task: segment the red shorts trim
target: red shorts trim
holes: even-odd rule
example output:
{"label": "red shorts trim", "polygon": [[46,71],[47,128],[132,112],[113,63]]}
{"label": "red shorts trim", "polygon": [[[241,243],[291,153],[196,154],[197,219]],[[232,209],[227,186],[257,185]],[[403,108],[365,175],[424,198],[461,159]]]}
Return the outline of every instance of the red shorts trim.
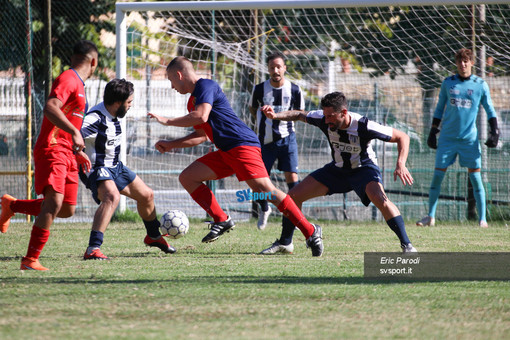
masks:
{"label": "red shorts trim", "polygon": [[239,181],[245,181],[251,179],[269,177],[262,159],[260,148],[255,146],[241,146],[225,151],[218,150],[207,154],[196,160],[202,163],[209,167],[217,175],[217,179],[224,178],[235,174]]}
{"label": "red shorts trim", "polygon": [[63,202],[72,205],[76,205],[79,183],[78,169],[75,156],[71,151],[51,150],[52,151],[42,152],[34,155],[34,161],[35,169],[34,173],[35,185],[35,190],[38,195],[43,194],[44,190],[47,186],[51,186],[55,191],[64,195]]}

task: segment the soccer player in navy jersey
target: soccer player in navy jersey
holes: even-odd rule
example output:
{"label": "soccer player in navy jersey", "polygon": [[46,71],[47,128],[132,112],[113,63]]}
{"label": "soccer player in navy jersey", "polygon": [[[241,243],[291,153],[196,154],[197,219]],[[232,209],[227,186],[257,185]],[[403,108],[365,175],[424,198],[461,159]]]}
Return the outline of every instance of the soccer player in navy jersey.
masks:
{"label": "soccer player in navy jersey", "polygon": [[209,153],[196,160],[183,170],[179,177],[180,182],[193,198],[214,220],[210,227],[210,231],[201,242],[212,242],[236,226],[229,216],[223,211],[211,190],[205,185],[204,181],[220,179],[235,174],[239,181],[245,181],[254,193],[272,193],[270,201],[299,228],[305,237],[307,246],[311,248],[313,256],[321,256],[323,252],[322,231],[320,226],[311,224],[303,215],[290,196],[277,189],[270,180],[261,157],[260,144],[256,135],[235,113],[219,85],[212,80],[200,78],[196,73],[191,62],[186,57],[176,57],[167,66],[167,75],[174,89],[182,94],[191,94],[188,104],[188,114],[180,117],[167,118],[148,112],[149,117],[156,119],[160,124],[183,127],[194,127],[194,132],[184,137],[174,140],[159,140],[154,147],[161,153],[168,152],[175,148],[192,147],[209,140],[219,149]]}
{"label": "soccer player in navy jersey", "polygon": [[81,133],[85,142],[85,151],[92,163],[92,168],[89,174],[82,172],[82,178],[86,185],[92,192],[92,197],[99,205],[94,216],[88,247],[84,255],[84,260],[109,260],[107,256],[102,253],[101,247],[106,229],[119,203],[121,194],[133,199],[137,202],[137,210],[144,223],[147,233],[143,242],[148,246],[156,247],[167,253],[174,253],[176,250],[166,242],[160,233],[160,223],[157,218],[153,191],[144,183],[142,179],[120,161],[121,144],[123,132],[121,122],[132,105],[134,94],[134,87],[132,83],[123,79],[113,79],[106,86],[104,92],[104,101],[95,106],[86,114],[81,129]]}
{"label": "soccer player in navy jersey", "polygon": [[[378,124],[361,115],[348,111],[345,94],[339,92],[334,92],[325,96],[321,101],[322,110],[308,112],[296,110],[275,113],[271,105],[264,106],[262,110],[269,118],[290,121],[302,121],[318,127],[327,137],[330,145],[333,161],[305,177],[303,181],[289,191],[289,195],[293,198],[296,204],[301,207],[303,202],[316,197],[341,193],[346,193],[354,190],[364,205],[368,206],[371,202],[380,210],[387,224],[399,239],[401,248],[404,253],[416,252],[407,235],[403,219],[398,209],[386,196],[382,183],[382,178],[375,154],[371,145],[372,139],[378,139],[386,142],[397,143],[398,154],[396,167],[394,173],[394,181],[399,177],[404,185],[409,185],[413,184],[413,179],[405,164],[407,159],[409,148],[409,139],[408,135],[398,130]],[[282,223],[282,235],[269,247],[260,253],[266,255],[280,253],[292,253],[293,249],[292,239],[294,228],[293,223],[284,217]]]}
{"label": "soccer player in navy jersey", "polygon": [[[298,183],[298,149],[294,126],[294,122],[268,119],[259,109],[265,105],[272,105],[275,112],[291,110],[304,110],[305,103],[301,88],[297,85],[285,79],[286,68],[284,55],[280,52],[274,52],[268,56],[267,61],[270,78],[254,87],[250,102],[250,113],[256,118],[256,129],[261,145],[262,159],[269,175],[276,160],[278,170],[283,171],[289,191]],[[259,207],[257,227],[261,230],[265,228],[272,210],[268,204],[267,200],[257,200]]]}
{"label": "soccer player in navy jersey", "polygon": [[[442,84],[427,143],[432,149],[437,149],[434,172],[429,193],[429,208],[428,215],[415,223],[420,226],[435,226],[435,216],[441,185],[448,167],[454,163],[458,154],[460,165],[468,168],[468,176],[473,188],[478,214],[480,227],[488,227],[486,216],[486,198],[481,176],[481,150],[476,122],[480,104],[485,108],[490,128],[489,135],[485,145],[490,148],[496,147],[499,139],[499,132],[496,113],[492,102],[488,85],[483,79],[472,74],[472,67],[475,59],[471,50],[463,48],[456,53],[455,58],[458,73],[445,79]],[[441,133],[437,141],[437,135],[441,126]]]}

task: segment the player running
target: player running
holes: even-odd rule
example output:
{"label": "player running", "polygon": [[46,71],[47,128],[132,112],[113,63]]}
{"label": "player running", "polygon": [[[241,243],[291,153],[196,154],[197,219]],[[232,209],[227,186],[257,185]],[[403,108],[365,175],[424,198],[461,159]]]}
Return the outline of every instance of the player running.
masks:
{"label": "player running", "polygon": [[154,147],[161,153],[168,152],[176,148],[190,147],[198,145],[209,139],[219,150],[211,152],[196,160],[183,170],[179,177],[180,182],[192,197],[214,220],[210,227],[210,231],[201,242],[212,242],[236,226],[229,216],[223,211],[211,190],[205,185],[204,181],[220,179],[236,174],[239,181],[245,181],[255,193],[269,192],[277,194],[271,196],[271,202],[300,229],[306,239],[307,246],[311,248],[313,256],[321,256],[323,252],[322,231],[320,226],[311,224],[303,215],[290,196],[275,187],[270,180],[261,157],[260,143],[255,133],[240,120],[231,107],[225,95],[217,83],[212,80],[200,78],[196,73],[191,62],[186,57],[177,57],[171,61],[167,68],[167,75],[174,89],[183,94],[191,94],[188,104],[188,115],[174,118],[165,118],[151,113],[147,115],[164,125],[192,127],[196,130],[187,136],[172,141],[159,140]]}
{"label": "player running", "polygon": [[74,215],[76,206],[79,182],[77,161],[85,167],[90,169],[90,161],[83,151],[84,143],[80,130],[87,107],[87,102],[83,83],[93,74],[98,64],[98,51],[95,44],[86,40],[81,40],[74,46],[71,61],[71,68],[65,71],[54,81],[51,92],[44,108],[44,116],[39,136],[34,147],[35,181],[35,190],[38,195],[42,194],[45,198],[29,200],[18,200],[7,194],[2,197],[2,210],[0,218],[0,231],[4,233],[8,230],[11,217],[16,213],[27,214],[37,216],[33,226],[26,256],[21,259],[21,270],[49,270],[40,264],[38,259],[50,235],[50,227],[56,217],[66,218]]}

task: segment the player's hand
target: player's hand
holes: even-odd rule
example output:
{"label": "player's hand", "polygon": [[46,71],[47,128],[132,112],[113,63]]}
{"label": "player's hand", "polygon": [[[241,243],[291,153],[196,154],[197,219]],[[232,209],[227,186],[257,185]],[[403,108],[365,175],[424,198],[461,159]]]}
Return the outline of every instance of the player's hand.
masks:
{"label": "player's hand", "polygon": [[161,153],[170,152],[172,149],[170,141],[163,140],[159,140],[155,145],[156,150],[160,152]]}
{"label": "player's hand", "polygon": [[73,152],[77,152],[76,153],[81,151],[85,148],[85,144],[82,136],[80,131],[76,129],[75,133],[72,134],[72,140],[73,144],[72,148]]}
{"label": "player's hand", "polygon": [[147,115],[149,118],[154,119],[159,123],[166,126],[167,118],[160,116],[159,115],[148,112]]}
{"label": "player's hand", "polygon": [[81,151],[80,152],[76,152],[75,157],[76,155],[76,159],[79,169],[81,166],[81,168],[85,173],[89,173],[91,168],[91,162],[85,152]]}
{"label": "player's hand", "polygon": [[437,136],[436,136],[440,131],[438,128],[434,127],[432,127],[429,134],[427,141],[427,145],[431,148],[433,149],[437,149]]}
{"label": "player's hand", "polygon": [[267,118],[271,119],[275,119],[276,115],[276,114],[272,106],[270,105],[263,105],[265,106],[261,107],[261,111]]}
{"label": "player's hand", "polygon": [[486,146],[490,148],[494,148],[497,147],[499,139],[499,129],[496,129],[491,131],[490,130],[489,135],[487,140],[485,143]]}
{"label": "player's hand", "polygon": [[398,176],[398,178],[400,178],[404,186],[407,185],[411,185],[415,182],[411,174],[407,168],[408,167],[396,165],[397,166],[394,172],[394,181],[396,181]]}

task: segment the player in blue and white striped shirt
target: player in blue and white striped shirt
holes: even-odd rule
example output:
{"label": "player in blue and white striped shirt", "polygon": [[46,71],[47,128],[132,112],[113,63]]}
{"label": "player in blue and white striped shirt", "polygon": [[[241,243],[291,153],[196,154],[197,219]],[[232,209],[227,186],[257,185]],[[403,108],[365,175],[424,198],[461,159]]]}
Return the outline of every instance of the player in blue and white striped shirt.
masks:
{"label": "player in blue and white striped shirt", "polygon": [[[290,191],[298,182],[298,149],[293,121],[287,121],[273,120],[265,116],[260,109],[265,105],[271,105],[275,112],[291,110],[304,110],[305,106],[304,97],[299,86],[285,79],[286,68],[284,55],[278,51],[268,55],[267,61],[270,78],[254,87],[250,103],[250,113],[256,118],[256,128],[261,146],[262,159],[269,175],[276,160],[278,170],[284,172],[286,182]],[[260,206],[257,227],[262,230],[266,227],[271,210],[266,200],[258,200],[257,202]]]}
{"label": "player in blue and white striped shirt", "polygon": [[91,109],[84,118],[81,131],[85,144],[85,150],[92,163],[92,169],[88,177],[82,172],[82,178],[86,185],[92,192],[93,199],[100,205],[94,216],[88,247],[84,255],[84,260],[109,260],[101,251],[100,247],[103,242],[104,233],[118,205],[121,194],[134,199],[137,203],[137,210],[144,223],[147,233],[144,242],[147,246],[156,247],[167,253],[174,253],[176,250],[166,242],[160,233],[160,223],[156,215],[153,191],[131,170],[119,160],[122,134],[121,121],[132,105],[134,88],[132,83],[122,79],[114,79],[106,85],[104,93],[104,101]]}
{"label": "player in blue and white striped shirt", "polygon": [[[434,113],[432,125],[427,143],[432,149],[437,149],[434,172],[429,193],[429,214],[415,223],[420,226],[434,226],[436,211],[441,185],[448,167],[454,163],[458,155],[460,165],[468,168],[468,175],[471,182],[478,212],[480,227],[487,227],[485,193],[480,172],[481,168],[481,150],[476,120],[479,112],[480,104],[484,107],[490,127],[489,137],[485,144],[489,147],[496,147],[498,143],[499,133],[496,113],[492,103],[488,85],[483,79],[472,74],[472,68],[474,61],[472,50],[462,49],[457,52],[455,57],[458,74],[446,78],[442,84],[436,109]],[[442,128],[438,142],[436,137],[440,124]]]}
{"label": "player in blue and white striped shirt", "polygon": [[[347,102],[344,94],[340,92],[334,92],[325,96],[321,101],[322,110],[307,112],[298,110],[275,113],[271,106],[265,106],[261,109],[269,118],[290,121],[300,120],[319,127],[327,137],[330,145],[333,161],[309,175],[288,193],[300,208],[303,202],[315,197],[349,192],[354,190],[366,207],[371,201],[381,212],[388,225],[395,233],[399,239],[403,253],[416,252],[406,233],[404,221],[398,209],[386,196],[382,183],[382,178],[371,143],[374,138],[386,142],[397,143],[398,157],[394,177],[395,181],[398,176],[404,185],[409,185],[413,184],[413,178],[405,165],[409,149],[409,137],[403,132],[374,122],[365,117],[347,110]],[[280,239],[275,241],[270,247],[262,251],[262,254],[289,253],[293,251],[292,239],[294,227],[285,217],[282,222],[282,233]]]}

